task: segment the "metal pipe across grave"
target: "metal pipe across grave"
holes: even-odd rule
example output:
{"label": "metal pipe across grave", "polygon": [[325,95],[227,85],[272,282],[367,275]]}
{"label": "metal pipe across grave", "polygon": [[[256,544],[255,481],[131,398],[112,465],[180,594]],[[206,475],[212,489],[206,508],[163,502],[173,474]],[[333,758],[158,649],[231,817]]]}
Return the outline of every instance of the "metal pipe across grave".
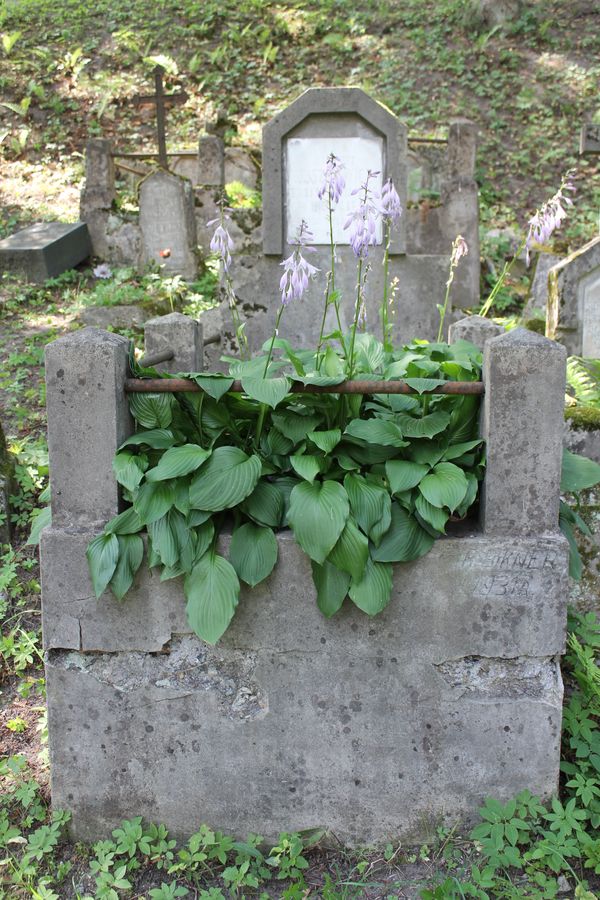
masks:
{"label": "metal pipe across grave", "polygon": [[[418,394],[419,392],[404,381],[347,381],[333,385],[313,385],[294,382],[290,388],[290,393],[373,394]],[[164,393],[187,392],[202,392],[202,388],[190,379],[143,379],[127,378],[125,382],[125,391],[129,393]],[[437,394],[458,395],[484,395],[484,382],[455,382],[449,381],[429,391],[422,391],[423,395]],[[234,393],[245,393],[241,381],[235,380],[228,391]]]}

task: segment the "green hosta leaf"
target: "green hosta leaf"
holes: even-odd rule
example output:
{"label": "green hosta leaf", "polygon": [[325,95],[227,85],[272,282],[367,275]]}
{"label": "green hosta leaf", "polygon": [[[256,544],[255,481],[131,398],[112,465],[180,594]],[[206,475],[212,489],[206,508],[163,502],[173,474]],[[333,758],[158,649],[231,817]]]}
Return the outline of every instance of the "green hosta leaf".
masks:
{"label": "green hosta leaf", "polygon": [[169,430],[163,429],[153,429],[151,430],[138,432],[127,439],[118,449],[120,450],[127,446],[134,445],[145,445],[153,449],[167,449],[173,445],[175,440],[173,433]]}
{"label": "green hosta leaf", "polygon": [[130,507],[107,523],[103,531],[107,534],[127,535],[138,532],[143,529],[143,524],[138,514],[134,508]]}
{"label": "green hosta leaf", "polygon": [[[418,394],[422,394],[425,392],[430,392],[439,386],[446,384],[446,381],[442,379],[415,377],[410,377],[405,379],[407,385],[414,389]],[[422,365],[426,360],[419,360],[419,364]],[[435,364],[434,369],[437,368],[437,364]]]}
{"label": "green hosta leaf", "polygon": [[34,512],[31,519],[31,528],[29,536],[27,540],[27,545],[38,545],[40,540],[42,530],[51,524],[51,507],[48,506]]}
{"label": "green hosta leaf", "polygon": [[369,557],[363,576],[360,581],[352,581],[349,591],[349,596],[357,607],[367,614],[372,616],[381,612],[388,604],[391,598],[392,578],[392,566],[386,563],[374,562]]}
{"label": "green hosta leaf", "polygon": [[482,440],[480,439],[450,445],[443,453],[443,460],[448,461],[459,458],[473,449],[474,449],[482,444]]}
{"label": "green hosta leaf", "polygon": [[419,484],[419,489],[423,495],[433,506],[450,508],[451,513],[459,506],[467,493],[468,483],[464,472],[458,466],[448,462],[443,462],[436,465],[432,472],[424,477]]}
{"label": "green hosta leaf", "polygon": [[194,443],[168,449],[161,459],[157,466],[146,473],[146,481],[151,482],[166,480],[172,478],[177,478],[191,473],[199,468],[211,455],[211,450],[204,449]]}
{"label": "green hosta leaf", "polygon": [[132,414],[136,420],[142,427],[150,429],[166,429],[172,421],[172,397],[167,393],[145,394],[134,394],[130,395],[129,401]]}
{"label": "green hosta leaf", "polygon": [[394,421],[398,426],[405,437],[418,438],[431,438],[445,430],[449,423],[450,419],[450,414],[440,410],[420,418],[401,413],[396,414]]}
{"label": "green hosta leaf", "polygon": [[274,483],[279,491],[282,493],[284,504],[283,514],[280,525],[285,528],[288,524],[287,518],[289,510],[290,500],[292,491],[295,486],[300,483],[298,479],[290,475],[281,477],[275,479]]}
{"label": "green hosta leaf", "polygon": [[204,374],[190,373],[185,376],[191,379],[207,394],[217,401],[226,393],[230,390],[234,380],[232,377],[216,373],[206,373]]}
{"label": "green hosta leaf", "polygon": [[213,553],[206,553],[196,564],[184,581],[184,589],[187,600],[186,610],[190,626],[199,637],[211,644],[215,644],[226,630],[233,616],[238,603],[240,586],[236,572],[232,565],[222,557]]}
{"label": "green hosta leaf", "polygon": [[170,524],[170,514],[168,513],[148,524],[148,532],[151,538],[153,550],[159,555],[162,562],[165,566],[173,567],[179,558],[179,548],[176,535]]}
{"label": "green hosta leaf", "polygon": [[432,467],[442,458],[443,452],[443,448],[436,442],[428,440],[411,442],[410,456],[414,462]]}
{"label": "green hosta leaf", "polygon": [[276,455],[284,455],[288,454],[295,444],[282,434],[278,429],[274,427],[270,429],[266,439],[269,456]]}
{"label": "green hosta leaf", "polygon": [[261,459],[255,455],[249,457],[237,447],[225,446],[217,448],[193,479],[190,486],[190,503],[192,507],[203,510],[216,511],[233,508],[247,498],[253,491],[261,475]]}
{"label": "green hosta leaf", "polygon": [[148,524],[158,519],[166,513],[172,506],[175,498],[175,490],[172,482],[156,482],[142,484],[133,502],[133,506],[143,524]]}
{"label": "green hosta leaf", "polygon": [[285,412],[273,414],[272,419],[273,423],[277,429],[295,445],[301,441],[321,423],[322,417],[314,414],[302,415],[286,410]]}
{"label": "green hosta leaf", "polygon": [[312,483],[317,475],[319,474],[321,469],[319,461],[316,457],[308,455],[293,455],[289,457],[290,463],[298,475],[305,480]]}
{"label": "green hosta leaf", "polygon": [[119,552],[119,542],[117,536],[113,534],[101,534],[89,543],[86,552],[93,588],[97,599],[104,592],[114,573],[118,562]]}
{"label": "green hosta leaf", "polygon": [[468,485],[466,493],[460,505],[457,509],[457,514],[460,516],[465,516],[469,509],[477,497],[479,483],[475,475],[470,472],[466,472],[465,475]]}
{"label": "green hosta leaf", "polygon": [[416,498],[415,505],[416,510],[424,521],[430,525],[435,530],[443,534],[445,531],[445,527],[449,517],[449,513],[445,510],[434,506],[429,503],[422,494],[418,493]]}
{"label": "green hosta leaf", "polygon": [[595,486],[600,480],[600,465],[589,458],[573,453],[566,449],[563,452],[561,482],[561,490],[565,492],[576,492]]}
{"label": "green hosta leaf", "polygon": [[360,581],[369,556],[369,545],[367,537],[360,531],[353,519],[349,518],[339,539],[328,557],[328,561],[337,568],[350,574],[355,581]]}
{"label": "green hosta leaf", "polygon": [[246,394],[253,399],[274,408],[286,398],[290,391],[291,383],[290,379],[286,377],[266,378],[245,376],[241,380],[243,389]]}
{"label": "green hosta leaf", "polygon": [[389,528],[391,521],[391,500],[388,492],[384,487],[367,482],[365,478],[359,475],[349,474],[344,478],[344,486],[347,492],[352,513],[362,530],[370,537],[374,544],[378,545],[383,535]]}
{"label": "green hosta leaf", "polygon": [[317,604],[321,612],[328,618],[332,616],[340,609],[347,594],[351,579],[349,574],[338,569],[327,560],[321,565],[311,560],[313,580],[317,593]]}
{"label": "green hosta leaf", "polygon": [[475,438],[478,434],[478,425],[480,405],[479,397],[471,395],[466,395],[459,397],[454,397],[452,403],[451,419],[449,428],[453,442],[467,441]]}
{"label": "green hosta leaf", "polygon": [[262,480],[259,481],[251,495],[241,504],[242,511],[257,523],[275,528],[280,526],[284,510],[284,496],[280,488],[274,483]]}
{"label": "green hosta leaf", "polygon": [[349,515],[348,497],[341,484],[331,481],[311,484],[304,482],[296,486],[291,493],[288,521],[297,541],[310,558],[322,564],[337,542],[343,530]]}
{"label": "green hosta leaf", "polygon": [[372,373],[377,371],[381,368],[384,358],[384,351],[383,346],[373,335],[365,333],[356,333],[355,348],[358,368],[360,372],[365,372]]}
{"label": "green hosta leaf", "polygon": [[195,544],[195,562],[199,561],[204,554],[208,551],[212,543],[213,543],[215,531],[213,522],[209,520],[198,526],[194,529],[196,537]]}
{"label": "green hosta leaf", "polygon": [[395,494],[411,489],[417,485],[430,470],[428,465],[420,464],[407,460],[389,460],[385,465],[385,469],[391,492]]}
{"label": "green hosta leaf", "polygon": [[144,547],[142,538],[136,534],[118,534],[119,555],[117,565],[110,582],[110,588],[116,599],[121,600],[130,588],[143,559]]}
{"label": "green hosta leaf", "polygon": [[135,491],[143,477],[144,471],[142,467],[143,463],[136,454],[126,450],[117,453],[113,459],[112,466],[117,482],[130,491]]}
{"label": "green hosta leaf", "polygon": [[372,549],[372,558],[377,561],[384,562],[407,562],[421,557],[431,549],[434,540],[419,524],[415,518],[395,501],[392,505],[392,519],[390,527],[378,547]]}
{"label": "green hosta leaf", "polygon": [[375,418],[367,420],[357,419],[352,420],[346,428],[344,434],[364,441],[370,444],[375,444],[383,446],[403,447],[408,445],[402,438],[402,433],[398,426],[389,421]]}
{"label": "green hosta leaf", "polygon": [[326,454],[330,453],[341,440],[341,430],[337,428],[323,431],[315,431],[307,433],[307,438]]}
{"label": "green hosta leaf", "polygon": [[278,553],[278,544],[272,529],[250,523],[245,523],[233,532],[230,548],[229,557],[232,564],[240,579],[253,587],[267,577],[271,572],[276,564]]}
{"label": "green hosta leaf", "polygon": [[212,512],[200,510],[190,509],[187,515],[187,522],[189,527],[194,527],[204,523],[211,518]]}

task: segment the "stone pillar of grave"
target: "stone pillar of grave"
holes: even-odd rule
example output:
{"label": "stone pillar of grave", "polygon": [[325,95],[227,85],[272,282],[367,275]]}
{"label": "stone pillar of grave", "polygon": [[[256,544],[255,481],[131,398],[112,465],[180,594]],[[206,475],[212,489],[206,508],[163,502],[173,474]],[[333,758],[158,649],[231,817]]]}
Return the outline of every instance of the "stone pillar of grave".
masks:
{"label": "stone pillar of grave", "polygon": [[173,350],[174,354],[173,359],[155,365],[158,370],[170,373],[189,372],[200,372],[203,368],[203,328],[201,322],[177,312],[173,313],[148,320],[144,326],[145,355],[150,355],[169,349]]}
{"label": "stone pillar of grave", "polygon": [[451,293],[452,305],[459,308],[478,306],[480,287],[480,261],[478,188],[475,178],[475,166],[478,130],[475,123],[467,119],[456,119],[451,121],[449,126],[446,171],[442,192],[443,211],[442,216],[442,229],[448,244],[448,258],[453,240],[460,234],[466,240],[469,250],[468,254],[460,261]]}
{"label": "stone pillar of grave", "polygon": [[488,319],[476,315],[464,318],[450,325],[448,341],[450,344],[455,343],[461,340],[469,341],[482,350],[487,342],[493,338],[505,333],[504,328]]}
{"label": "stone pillar of grave", "polygon": [[486,342],[484,350],[484,373],[485,393],[482,406],[481,431],[486,443],[487,460],[482,499],[482,524],[485,535],[537,535],[557,532],[558,528],[566,372],[566,352],[564,347],[522,327]]}
{"label": "stone pillar of grave", "polygon": [[548,273],[548,296],[546,326],[547,336],[562,343],[567,349],[568,354],[594,358],[600,357],[600,237],[597,237],[551,268]]}
{"label": "stone pillar of grave", "polygon": [[80,219],[87,223],[94,255],[104,258],[108,258],[109,252],[107,236],[109,215],[115,198],[115,168],[112,153],[112,145],[109,139],[93,138],[86,144],[85,167],[85,183],[80,200]]}
{"label": "stone pillar of grave", "polygon": [[224,173],[225,157],[223,140],[216,135],[203,135],[199,138],[198,149],[198,170],[197,183],[204,187],[221,187],[224,183]]}
{"label": "stone pillar of grave", "polygon": [[160,170],[146,178],[141,184],[139,221],[142,237],[142,263],[160,265],[165,276],[179,275],[192,282],[198,275],[197,240],[194,193],[191,181]]}
{"label": "stone pillar of grave", "polygon": [[124,385],[128,370],[128,342],[126,338],[90,327],[58,339],[46,347],[46,377],[49,461],[51,476],[52,525],[43,531],[41,541],[42,608],[45,646],[57,639],[56,625],[61,646],[80,648],[80,626],[75,607],[71,606],[69,615],[56,617],[54,608],[70,598],[74,601],[92,595],[86,570],[80,571],[73,561],[82,558],[79,552],[121,508],[120,491],[111,465],[117,448],[134,430]]}

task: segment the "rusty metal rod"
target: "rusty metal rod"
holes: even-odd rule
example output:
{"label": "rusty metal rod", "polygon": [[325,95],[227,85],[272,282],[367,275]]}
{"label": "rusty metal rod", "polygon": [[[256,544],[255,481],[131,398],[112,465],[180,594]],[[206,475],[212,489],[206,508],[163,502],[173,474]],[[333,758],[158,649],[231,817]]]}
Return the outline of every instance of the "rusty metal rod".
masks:
{"label": "rusty metal rod", "polygon": [[[290,393],[341,394],[417,394],[418,392],[404,381],[348,381],[335,385],[306,385],[294,381],[290,388]],[[130,378],[125,380],[125,391],[132,393],[164,393],[187,392],[202,392],[202,388],[193,381],[186,379],[138,379]],[[464,395],[483,395],[485,385],[481,382],[448,382],[424,393],[431,394]],[[241,381],[235,380],[228,392],[244,393]]]}
{"label": "rusty metal rod", "polygon": [[144,355],[139,359],[138,364],[145,367],[151,367],[163,362],[168,361],[174,358],[174,350],[169,347],[164,350],[151,354]]}

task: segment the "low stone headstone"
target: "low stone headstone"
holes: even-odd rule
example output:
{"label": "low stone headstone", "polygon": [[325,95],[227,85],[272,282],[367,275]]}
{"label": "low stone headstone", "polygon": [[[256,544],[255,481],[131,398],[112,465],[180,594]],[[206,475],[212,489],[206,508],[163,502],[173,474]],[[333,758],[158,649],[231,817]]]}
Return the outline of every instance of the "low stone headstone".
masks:
{"label": "low stone headstone", "polygon": [[20,275],[32,282],[40,283],[80,264],[92,254],[92,248],[87,225],[82,222],[74,223],[44,222],[31,225],[0,241],[0,272],[8,272]]}
{"label": "low stone headstone", "polygon": [[131,305],[115,305],[111,306],[93,306],[84,308],[77,316],[78,320],[85,325],[106,329],[112,327],[117,328],[140,327],[149,318],[149,314],[139,307]]}
{"label": "low stone headstone", "polygon": [[140,211],[139,220],[142,237],[142,250],[143,262],[157,264],[163,267],[163,273],[170,275],[179,275],[188,280],[194,280],[198,273],[196,223],[194,207],[194,192],[190,181],[160,170],[143,181],[140,188]]}
{"label": "low stone headstone", "polygon": [[201,185],[218,187],[224,185],[224,147],[222,139],[216,135],[204,135],[199,138],[198,151],[198,170],[197,183]]}
{"label": "low stone headstone", "polygon": [[548,299],[546,329],[547,335],[565,345],[569,354],[593,358],[600,358],[600,237],[597,237],[550,269],[548,275]]}

